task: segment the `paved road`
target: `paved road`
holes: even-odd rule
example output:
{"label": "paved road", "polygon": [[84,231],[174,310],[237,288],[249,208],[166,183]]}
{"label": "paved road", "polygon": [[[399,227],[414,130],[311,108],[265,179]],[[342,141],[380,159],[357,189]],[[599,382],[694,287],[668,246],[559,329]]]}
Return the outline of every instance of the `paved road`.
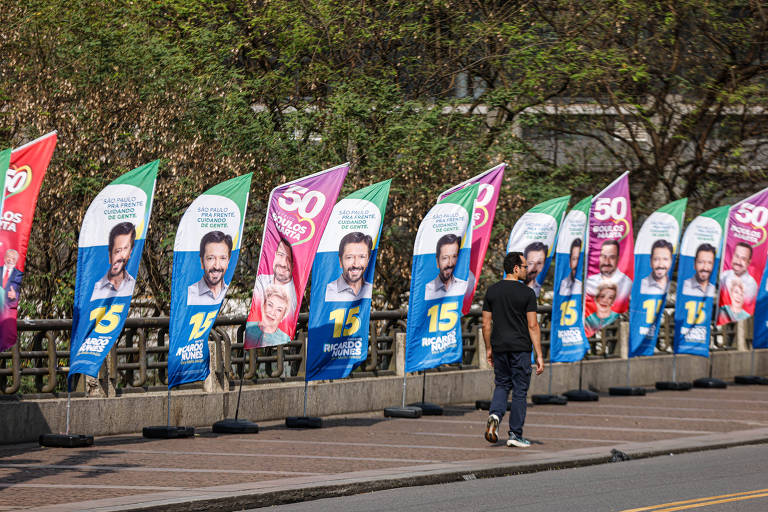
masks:
{"label": "paved road", "polygon": [[[355,492],[371,483],[403,479],[420,475],[420,484],[452,480],[448,478],[425,479],[421,477],[447,472],[484,471],[483,467],[499,468],[499,464],[563,468],[563,460],[574,465],[585,458],[604,457],[617,445],[642,452],[646,447],[675,450],[684,445],[699,447],[728,444],[734,439],[768,439],[768,389],[764,386],[731,387],[723,390],[694,390],[687,392],[651,393],[644,397],[601,397],[599,402],[571,403],[566,406],[537,406],[530,408],[525,433],[535,444],[527,450],[508,449],[502,442],[492,447],[481,437],[488,412],[475,410],[470,404],[447,407],[445,416],[416,419],[385,419],[380,412],[325,418],[323,430],[288,430],[281,421],[260,422],[263,431],[255,435],[218,436],[203,428],[196,438],[166,441],[142,439],[139,434],[98,438],[94,447],[83,449],[45,449],[33,444],[0,446],[0,511],[47,507],[51,511],[141,507],[164,500],[205,500],[242,493],[265,495],[262,501],[242,501],[250,506],[275,503],[287,493],[304,497],[303,489],[337,485],[355,485]],[[366,488],[379,489],[393,485]]]}
{"label": "paved road", "polygon": [[259,509],[280,512],[298,512],[393,511],[401,512],[498,511],[519,510],[529,512],[569,511],[576,512],[645,510],[652,512],[683,510],[762,512],[768,509],[768,480],[765,473],[768,468],[768,445],[757,445],[661,457],[570,469],[430,486],[403,488],[351,496]]}

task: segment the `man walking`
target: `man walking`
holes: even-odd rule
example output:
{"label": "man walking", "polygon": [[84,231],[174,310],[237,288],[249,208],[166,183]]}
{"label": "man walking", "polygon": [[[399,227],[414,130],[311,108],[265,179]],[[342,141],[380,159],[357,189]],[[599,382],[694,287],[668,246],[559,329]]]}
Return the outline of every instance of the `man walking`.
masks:
{"label": "man walking", "polygon": [[486,440],[492,443],[497,443],[499,422],[505,413],[508,396],[511,389],[512,395],[507,446],[528,447],[531,443],[522,436],[526,412],[526,403],[531,374],[531,350],[536,350],[536,374],[540,375],[544,368],[540,337],[540,330],[537,318],[537,303],[534,291],[522,283],[527,277],[527,262],[521,252],[509,252],[504,259],[505,278],[489,287],[483,304],[482,327],[488,362],[494,367],[495,384],[485,436]]}

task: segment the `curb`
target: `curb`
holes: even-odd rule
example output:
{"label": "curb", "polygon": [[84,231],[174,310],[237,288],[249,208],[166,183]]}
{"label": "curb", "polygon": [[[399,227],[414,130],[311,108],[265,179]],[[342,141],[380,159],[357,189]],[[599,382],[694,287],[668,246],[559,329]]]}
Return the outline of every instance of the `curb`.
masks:
{"label": "curb", "polygon": [[[581,467],[611,462],[611,453],[608,447],[591,447],[547,454],[513,451],[524,460],[510,461],[509,457],[450,463],[440,463],[406,467],[267,481],[253,484],[239,484],[190,490],[138,495],[48,506],[36,509],[41,512],[72,512],[84,510],[103,512],[183,512],[201,510],[221,512],[263,507],[351,495],[397,488],[430,485],[468,480],[509,476],[527,473]],[[635,459],[719,449],[747,445],[768,443],[768,427],[751,430],[712,434],[687,438],[657,441],[650,450],[647,443],[620,443],[614,447]]]}

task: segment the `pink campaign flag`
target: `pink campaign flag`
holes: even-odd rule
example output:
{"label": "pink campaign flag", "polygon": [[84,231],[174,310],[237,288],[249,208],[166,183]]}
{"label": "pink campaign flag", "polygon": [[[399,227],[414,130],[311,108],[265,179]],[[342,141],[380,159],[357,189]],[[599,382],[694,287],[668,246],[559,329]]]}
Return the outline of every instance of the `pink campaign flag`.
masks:
{"label": "pink campaign flag", "polygon": [[473,218],[473,233],[470,260],[470,271],[467,291],[463,299],[462,313],[467,314],[471,307],[477,284],[477,280],[481,272],[490,238],[501,185],[502,183],[506,164],[502,163],[474,177],[451,188],[440,194],[439,200],[467,187],[476,184],[480,185],[474,207]]}
{"label": "pink campaign flag", "polygon": [[720,289],[717,325],[747,319],[755,313],[755,307],[758,291],[758,284],[761,280],[766,262],[766,254],[768,250],[766,227],[768,223],[768,187],[734,205],[730,210],[726,226],[725,244],[720,275]]}
{"label": "pink campaign flag", "polygon": [[290,342],[294,338],[299,311],[317,248],[349,168],[348,163],[275,187],[270,194],[257,274],[245,334],[245,349],[279,345]]}
{"label": "pink campaign flag", "polygon": [[601,329],[613,323],[623,313],[628,310],[634,272],[633,226],[632,221],[628,179],[628,172],[626,172],[593,198],[589,216],[587,254],[587,275],[585,291],[584,323],[587,336],[591,336]]}

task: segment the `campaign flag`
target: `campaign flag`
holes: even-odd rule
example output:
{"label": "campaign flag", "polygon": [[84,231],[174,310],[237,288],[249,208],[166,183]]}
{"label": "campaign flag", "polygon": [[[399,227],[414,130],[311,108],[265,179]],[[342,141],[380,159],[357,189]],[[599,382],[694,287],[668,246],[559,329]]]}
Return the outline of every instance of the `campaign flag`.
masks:
{"label": "campaign flag", "polygon": [[172,388],[185,383],[204,380],[208,376],[210,356],[207,340],[226,294],[238,261],[252,173],[225,181],[211,188],[196,198],[184,213],[176,233],[173,256],[168,365],[168,387]]}
{"label": "campaign flag", "polygon": [[753,348],[768,348],[768,272],[763,272],[763,276],[758,293],[754,315],[753,334],[753,339],[752,344]]}
{"label": "campaign flag", "polygon": [[541,203],[528,210],[516,223],[511,231],[507,246],[507,253],[514,251],[522,252],[527,262],[527,276],[525,284],[532,288],[538,298],[554,252],[558,230],[566,211],[570,200],[570,196],[562,196]]}
{"label": "campaign flag", "polygon": [[306,372],[306,380],[337,379],[347,377],[353,369],[367,359],[369,324],[377,250],[390,188],[391,180],[386,180],[354,192],[337,203],[334,207],[320,242],[313,266],[308,329]]}
{"label": "campaign flag", "polygon": [[406,335],[406,351],[405,372],[412,372],[461,361],[463,347],[460,320],[462,299],[468,291],[472,237],[472,215],[479,185],[475,184],[467,187],[439,201],[427,214],[420,224],[415,241],[411,277]]}
{"label": "campaign flag", "polygon": [[17,342],[17,310],[21,286],[25,268],[26,253],[38,195],[44,176],[53,154],[57,139],[57,132],[52,132],[12,151],[5,176],[4,197],[2,215],[0,222],[0,254],[3,259],[2,275],[3,279],[1,297],[4,305],[0,311],[0,351],[8,349]]}
{"label": "campaign flag", "polygon": [[477,286],[477,279],[480,275],[490,239],[497,205],[500,188],[502,183],[506,164],[502,163],[444,192],[439,196],[440,200],[470,185],[479,184],[478,195],[475,201],[475,209],[473,213],[473,236],[470,260],[470,272],[468,282],[468,292],[464,297],[462,311],[463,315],[469,313]]}
{"label": "campaign flag", "polygon": [[104,359],[118,338],[128,314],[149,223],[159,162],[155,161],[132,170],[113,181],[100,192],[87,209],[81,227],[79,239],[70,357],[69,382],[76,373],[96,377]]}
{"label": "campaign flag", "polygon": [[736,204],[730,209],[726,226],[720,282],[719,308],[716,325],[747,319],[754,313],[757,298],[758,284],[761,282],[768,248],[766,226],[768,222],[768,187]]}
{"label": "campaign flag", "polygon": [[588,222],[587,249],[586,260],[587,264],[584,315],[584,323],[587,336],[592,336],[599,330],[613,323],[623,313],[628,310],[633,278],[633,230],[627,171],[593,198]]}
{"label": "campaign flag", "polygon": [[683,236],[679,251],[680,255],[677,276],[677,291],[675,307],[675,326],[673,347],[675,353],[696,355],[708,358],[712,314],[716,290],[717,276],[726,221],[730,206],[722,206],[707,211],[697,217],[688,225]]}
{"label": "campaign flag", "polygon": [[294,336],[302,299],[317,248],[349,168],[347,163],[290,182],[274,188],[270,194],[256,279],[246,327],[245,349],[280,345],[290,342]]}
{"label": "campaign flag", "polygon": [[585,335],[582,314],[584,254],[587,222],[592,196],[588,196],[577,203],[564,219],[558,234],[555,258],[554,298],[552,308],[550,343],[550,362],[570,362],[582,360],[590,345]]}
{"label": "campaign flag", "polygon": [[635,280],[632,288],[630,306],[629,357],[653,355],[663,314],[670,282],[673,273],[687,201],[686,197],[663,206],[651,214],[642,225],[636,238],[634,252],[634,267],[636,276],[644,276]]}

